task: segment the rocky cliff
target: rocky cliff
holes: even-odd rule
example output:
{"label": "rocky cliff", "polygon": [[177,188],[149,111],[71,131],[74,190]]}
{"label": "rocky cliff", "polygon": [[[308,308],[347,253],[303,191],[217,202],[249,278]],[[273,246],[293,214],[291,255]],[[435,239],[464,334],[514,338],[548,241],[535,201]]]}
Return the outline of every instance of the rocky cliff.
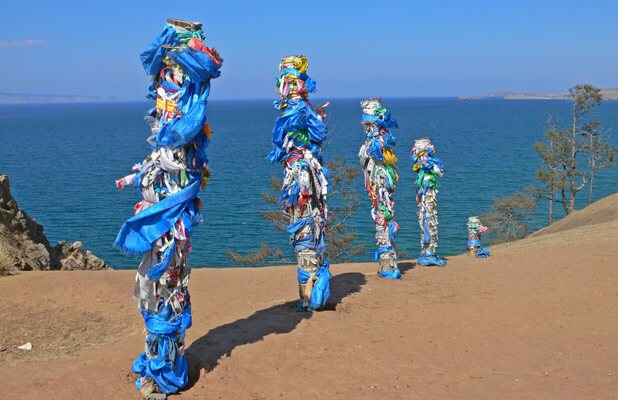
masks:
{"label": "rocky cliff", "polygon": [[11,194],[9,178],[5,175],[0,175],[0,260],[4,265],[0,266],[5,269],[34,270],[57,270],[62,269],[66,270],[81,269],[96,270],[109,268],[105,262],[88,251],[84,250],[81,242],[68,243],[61,241],[56,245],[52,247],[44,233],[44,227],[39,224],[24,211],[20,210],[16,201]]}

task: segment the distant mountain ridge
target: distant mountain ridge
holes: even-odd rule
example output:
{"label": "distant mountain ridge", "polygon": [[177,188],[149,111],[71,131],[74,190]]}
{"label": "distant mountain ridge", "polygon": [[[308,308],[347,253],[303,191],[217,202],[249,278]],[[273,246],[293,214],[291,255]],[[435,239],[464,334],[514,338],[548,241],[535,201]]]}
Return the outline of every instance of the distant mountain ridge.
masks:
{"label": "distant mountain ridge", "polygon": [[[495,92],[491,92],[485,95],[479,96],[459,96],[460,100],[491,99],[523,100],[543,99],[544,100],[567,100],[569,95],[567,91],[553,92],[543,92],[533,93],[509,91],[497,91]],[[603,100],[618,100],[618,88],[611,88],[607,89],[600,89],[603,96]]]}
{"label": "distant mountain ridge", "polygon": [[34,94],[25,94],[0,92],[0,104],[42,104],[65,103],[75,103],[98,102],[106,102],[115,101],[116,99],[108,97],[73,95],[56,95]]}

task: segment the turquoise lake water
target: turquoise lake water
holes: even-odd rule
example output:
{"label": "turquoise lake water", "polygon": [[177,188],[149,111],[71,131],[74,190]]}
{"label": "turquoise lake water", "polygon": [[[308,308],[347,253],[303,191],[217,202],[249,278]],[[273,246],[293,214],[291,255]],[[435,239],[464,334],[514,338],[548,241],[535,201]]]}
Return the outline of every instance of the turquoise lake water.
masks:
{"label": "turquoise lake water", "polygon": [[[150,104],[137,103],[30,105],[0,105],[0,172],[10,175],[13,192],[21,207],[43,225],[51,242],[79,240],[115,268],[135,268],[138,259],[124,256],[111,246],[124,219],[131,217],[133,204],[140,199],[133,187],[117,192],[114,180],[127,174],[134,163],[142,160],[149,150],[146,140],[149,131],[143,117]],[[542,138],[548,115],[552,113],[568,120],[571,104],[566,101],[531,101],[431,99],[383,99],[401,127],[393,132],[397,138],[396,154],[399,158],[400,179],[395,195],[397,202],[395,217],[401,227],[397,244],[412,258],[418,253],[418,226],[416,221],[412,165],[408,153],[416,137],[430,136],[436,146],[438,156],[446,162],[447,170],[439,185],[440,255],[453,255],[466,250],[466,216],[484,214],[495,198],[512,193],[535,181],[535,171],[541,163],[532,149],[533,142]],[[294,256],[286,234],[279,233],[258,215],[258,210],[265,208],[259,193],[269,190],[269,174],[281,175],[281,165],[271,165],[264,157],[271,149],[271,128],[277,115],[270,101],[211,101],[208,113],[214,136],[208,151],[213,176],[202,196],[205,223],[194,231],[191,262],[194,267],[230,267],[225,248],[247,251],[255,250],[263,240],[286,250],[289,257]],[[323,155],[327,160],[339,155],[358,166],[357,152],[364,139],[360,123],[359,100],[333,100],[330,110],[331,133]],[[361,197],[361,207],[348,224],[366,244],[367,251],[356,260],[371,261],[374,248],[370,206],[359,177],[356,189]],[[598,173],[593,198],[597,199],[618,191],[618,167]],[[613,133],[612,142],[618,145],[618,102],[606,102],[598,109],[605,128]],[[546,220],[543,204],[530,221],[533,228],[543,227]],[[579,206],[583,206],[588,193],[582,193]]]}

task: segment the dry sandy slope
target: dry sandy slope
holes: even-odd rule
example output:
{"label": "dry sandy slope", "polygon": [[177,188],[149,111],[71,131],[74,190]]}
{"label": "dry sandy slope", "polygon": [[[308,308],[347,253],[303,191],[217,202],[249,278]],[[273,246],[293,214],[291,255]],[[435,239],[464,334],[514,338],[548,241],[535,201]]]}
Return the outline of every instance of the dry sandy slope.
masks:
{"label": "dry sandy slope", "polygon": [[[607,217],[588,225],[585,210],[577,214],[580,221],[565,229],[493,248],[494,255],[485,261],[462,256],[451,258],[447,269],[425,268],[403,262],[404,276],[400,283],[377,278],[374,264],[335,265],[331,309],[311,315],[294,313],[290,308],[296,298],[295,270],[291,267],[194,271],[191,284],[195,325],[188,331],[188,352],[192,373],[191,386],[176,399],[468,399],[618,399],[618,216],[618,195],[604,205]],[[10,348],[0,354],[0,399],[137,399],[127,370],[142,347],[141,324],[136,310],[128,304],[133,278],[131,271],[107,271],[99,272],[34,272],[1,279],[0,343]],[[33,338],[34,350],[26,357],[13,347]]]}
{"label": "dry sandy slope", "polygon": [[[530,237],[535,237],[547,234],[559,232],[581,227],[601,224],[618,220],[618,192],[591,204],[583,210],[576,211],[567,217],[555,222],[551,225],[532,234]],[[559,204],[555,206],[561,207]]]}

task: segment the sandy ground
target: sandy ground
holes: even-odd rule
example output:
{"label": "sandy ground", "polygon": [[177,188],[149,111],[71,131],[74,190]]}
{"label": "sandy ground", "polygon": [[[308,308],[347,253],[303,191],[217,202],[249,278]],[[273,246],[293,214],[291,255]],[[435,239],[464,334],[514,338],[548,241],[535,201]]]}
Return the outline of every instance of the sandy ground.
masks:
{"label": "sandy ground", "polygon": [[[194,325],[188,332],[188,356],[191,372],[190,385],[177,399],[618,399],[618,216],[618,194],[593,215],[606,216],[586,218],[586,210],[578,213],[576,222],[554,232],[549,231],[515,243],[493,247],[491,259],[480,260],[464,256],[452,257],[446,269],[418,267],[412,262],[402,262],[403,279],[398,282],[378,278],[373,263],[334,265],[330,309],[312,314],[298,314],[291,309],[297,297],[294,267],[272,267],[256,269],[194,270],[191,283]],[[0,347],[0,399],[138,399],[128,368],[143,346],[142,323],[134,306],[129,303],[134,273],[130,271],[97,272],[32,272],[0,279]],[[29,353],[15,348],[29,340],[35,346]]]}

